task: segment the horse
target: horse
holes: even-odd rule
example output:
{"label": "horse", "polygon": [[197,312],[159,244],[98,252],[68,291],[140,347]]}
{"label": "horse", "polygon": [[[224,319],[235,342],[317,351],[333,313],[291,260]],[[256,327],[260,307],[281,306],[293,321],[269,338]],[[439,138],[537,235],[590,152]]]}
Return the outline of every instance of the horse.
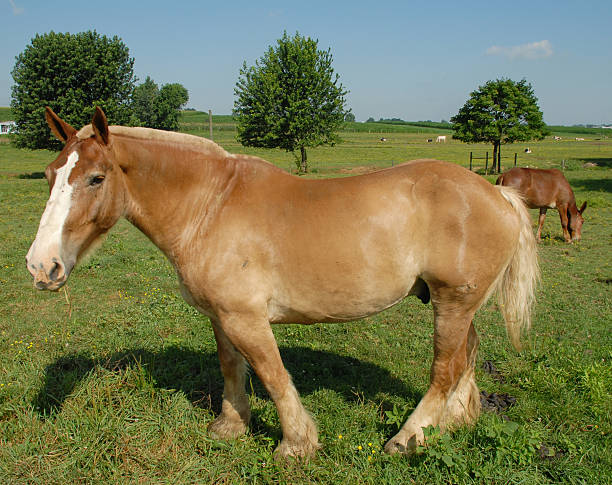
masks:
{"label": "horse", "polygon": [[436,137],[436,143],[442,142],[446,143],[446,137],[445,135],[441,135]]}
{"label": "horse", "polygon": [[564,237],[566,242],[580,241],[581,237],[581,231],[584,221],[583,214],[587,206],[586,200],[578,209],[574,194],[569,183],[561,171],[557,169],[536,169],[515,167],[499,176],[495,185],[509,186],[515,188],[523,197],[529,208],[538,208],[540,212],[536,238],[540,242],[542,229],[546,217],[546,213],[549,208],[556,208],[559,213]]}
{"label": "horse", "polygon": [[399,432],[385,444],[386,453],[412,453],[424,440],[423,428],[432,425],[444,430],[477,420],[480,409],[479,393],[473,374],[479,340],[472,321],[474,313],[496,291],[511,342],[520,349],[520,332],[528,328],[538,270],[536,247],[527,210],[513,189],[496,187],[458,165],[434,160],[419,160],[365,175],[319,180],[299,178],[255,156],[230,154],[212,141],[189,135],[135,127],[109,126],[103,111],[97,107],[91,123],[77,131],[47,107],[45,117],[52,132],[65,146],[45,172],[51,192],[25,262],[38,290],[57,290],[65,283],[78,260],[123,216],[145,234],[169,259],[177,273],[180,290],[186,301],[211,320],[224,382],[221,412],[207,427],[211,436],[220,439],[236,438],[246,432],[251,413],[245,387],[247,364],[253,369],[276,405],[283,436],[274,453],[281,457],[310,457],[319,449],[317,429],[282,362],[270,324],[354,321],[388,308],[411,294],[433,304],[434,314],[434,352],[429,389]]}

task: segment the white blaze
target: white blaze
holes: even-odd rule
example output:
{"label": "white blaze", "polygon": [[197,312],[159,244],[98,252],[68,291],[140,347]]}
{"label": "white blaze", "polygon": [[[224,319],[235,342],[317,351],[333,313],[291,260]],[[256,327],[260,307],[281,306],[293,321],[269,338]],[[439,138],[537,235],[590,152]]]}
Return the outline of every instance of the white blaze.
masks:
{"label": "white blaze", "polygon": [[79,158],[76,151],[69,155],[65,164],[56,171],[56,175],[55,182],[41,219],[36,237],[28,253],[27,260],[37,265],[44,259],[49,259],[53,257],[61,259],[61,246],[62,230],[71,208],[73,188],[69,183],[69,177]]}

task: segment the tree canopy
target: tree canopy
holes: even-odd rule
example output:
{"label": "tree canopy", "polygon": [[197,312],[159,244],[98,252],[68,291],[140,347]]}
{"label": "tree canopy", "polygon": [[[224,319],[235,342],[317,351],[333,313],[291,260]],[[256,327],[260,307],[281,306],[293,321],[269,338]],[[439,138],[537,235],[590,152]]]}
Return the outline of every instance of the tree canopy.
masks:
{"label": "tree canopy", "polygon": [[178,121],[180,110],[189,100],[188,91],[181,84],[175,83],[163,85],[160,90],[156,83],[148,76],[143,83],[135,87],[132,99],[132,117],[129,124],[153,128],[174,131],[178,130],[179,126],[179,121]]}
{"label": "tree canopy", "polygon": [[[347,92],[339,81],[339,77],[332,68],[332,56],[330,50],[324,51],[318,49],[318,41],[297,34],[290,38],[285,31],[283,36],[274,47],[270,46],[267,51],[254,65],[249,67],[244,62],[235,90],[234,114],[237,119],[238,141],[247,146],[284,149],[296,155],[296,164],[300,172],[307,172],[306,147],[314,147],[326,144],[332,144],[338,141],[337,133],[347,112],[345,108],[345,96]],[[301,152],[301,157],[297,157],[296,150]]]}
{"label": "tree canopy", "polygon": [[462,141],[470,143],[484,142],[493,144],[493,160],[497,162],[497,169],[500,170],[501,145],[521,141],[527,141],[533,139],[542,139],[547,133],[546,125],[543,121],[543,114],[539,108],[531,85],[524,79],[518,82],[508,79],[498,79],[493,81],[489,81],[470,94],[470,97],[456,115],[450,119],[453,124],[454,133],[453,137]]}
{"label": "tree canopy", "polygon": [[130,116],[129,105],[135,81],[133,70],[134,59],[129,56],[129,50],[118,36],[109,38],[94,31],[90,31],[74,34],[52,32],[45,34],[37,34],[23,52],[17,56],[16,63],[12,72],[13,80],[11,107],[17,124],[17,146],[31,148],[59,148],[60,144],[51,136],[44,118],[44,106],[49,106],[73,126],[81,126],[89,122],[96,106],[103,108],[109,120],[114,123],[125,124],[129,122]]}
{"label": "tree canopy", "polygon": [[130,120],[130,125],[136,126],[155,127],[156,118],[154,110],[154,104],[159,95],[159,89],[156,83],[148,76],[146,80],[134,88],[132,99],[132,116]]}

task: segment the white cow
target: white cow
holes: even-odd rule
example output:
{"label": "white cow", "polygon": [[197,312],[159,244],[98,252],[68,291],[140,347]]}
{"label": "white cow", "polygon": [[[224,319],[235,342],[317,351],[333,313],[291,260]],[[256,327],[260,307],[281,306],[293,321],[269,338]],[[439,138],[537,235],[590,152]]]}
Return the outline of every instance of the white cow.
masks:
{"label": "white cow", "polygon": [[436,138],[436,143],[443,142],[445,143],[446,141],[446,137],[445,135],[441,135]]}

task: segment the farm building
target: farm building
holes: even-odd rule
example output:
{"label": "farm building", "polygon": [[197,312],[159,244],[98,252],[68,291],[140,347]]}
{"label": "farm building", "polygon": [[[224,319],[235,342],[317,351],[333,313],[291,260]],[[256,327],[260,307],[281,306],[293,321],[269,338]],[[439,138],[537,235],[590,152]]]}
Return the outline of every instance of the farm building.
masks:
{"label": "farm building", "polygon": [[12,132],[16,129],[16,125],[15,121],[2,121],[4,122],[0,122],[0,135],[4,135],[8,134]]}

